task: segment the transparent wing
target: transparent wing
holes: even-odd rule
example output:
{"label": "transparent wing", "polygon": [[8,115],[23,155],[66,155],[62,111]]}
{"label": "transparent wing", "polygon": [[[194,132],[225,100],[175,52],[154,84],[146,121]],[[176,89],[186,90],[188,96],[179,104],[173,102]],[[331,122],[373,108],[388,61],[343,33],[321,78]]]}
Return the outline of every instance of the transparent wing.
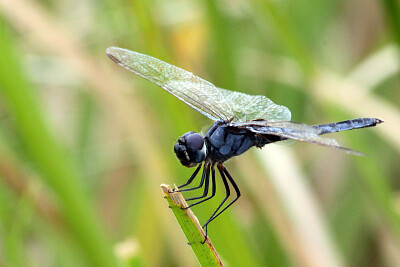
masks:
{"label": "transparent wing", "polygon": [[237,127],[244,127],[252,132],[257,133],[263,135],[274,135],[289,139],[294,140],[326,146],[334,148],[343,150],[349,153],[357,155],[364,155],[363,153],[344,147],[340,146],[338,142],[334,139],[322,137],[318,135],[321,134],[321,130],[312,126],[288,121],[277,122],[257,121],[251,121],[240,123],[239,121],[231,124]]}
{"label": "transparent wing", "polygon": [[111,47],[106,50],[107,54],[113,61],[127,69],[159,86],[202,114],[213,120],[228,120],[234,116],[231,107],[219,89],[209,82],[202,79],[187,71],[147,55],[142,54],[124,49],[115,47]]}
{"label": "transparent wing", "polygon": [[263,119],[267,121],[290,121],[291,117],[291,113],[289,109],[284,106],[278,105],[273,102],[268,98],[264,96],[260,95],[250,95],[238,92],[228,90],[220,88],[218,88],[226,100],[230,105],[234,113],[235,117],[240,121],[248,121],[258,119]]}

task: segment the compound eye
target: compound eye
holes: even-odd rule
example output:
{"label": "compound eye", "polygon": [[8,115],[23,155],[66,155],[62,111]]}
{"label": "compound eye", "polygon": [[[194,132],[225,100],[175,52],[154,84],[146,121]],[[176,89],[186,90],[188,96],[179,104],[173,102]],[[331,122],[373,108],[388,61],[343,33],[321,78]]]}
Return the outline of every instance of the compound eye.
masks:
{"label": "compound eye", "polygon": [[200,134],[196,133],[192,133],[186,137],[186,146],[187,146],[189,150],[195,151],[198,150],[202,150],[204,145],[204,139]]}
{"label": "compound eye", "polygon": [[192,132],[188,132],[179,138],[177,143],[174,146],[174,151],[181,164],[187,167],[191,167],[195,166],[205,160],[207,151],[206,145],[204,139],[200,134]]}
{"label": "compound eye", "polygon": [[174,146],[174,151],[175,153],[180,152],[181,148],[179,147],[182,146],[178,143],[177,142]]}

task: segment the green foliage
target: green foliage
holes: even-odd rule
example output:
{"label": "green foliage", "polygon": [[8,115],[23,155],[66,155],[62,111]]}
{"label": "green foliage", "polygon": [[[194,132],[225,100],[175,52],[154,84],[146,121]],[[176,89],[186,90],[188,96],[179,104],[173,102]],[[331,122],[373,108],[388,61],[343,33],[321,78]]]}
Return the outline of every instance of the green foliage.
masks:
{"label": "green foliage", "polygon": [[[400,227],[398,191],[400,142],[397,136],[400,130],[399,93],[399,5],[393,0],[320,1],[316,0],[282,1],[96,1],[82,0],[78,6],[69,1],[34,1],[0,1],[0,180],[0,266],[194,266],[198,262],[159,191],[160,183],[183,184],[194,170],[182,167],[174,157],[172,147],[178,137],[188,131],[204,131],[211,122],[157,87],[117,66],[106,57],[105,48],[118,46],[151,55],[188,70],[220,87],[266,96],[290,109],[294,120],[309,124],[325,123],[359,117],[378,117],[386,122],[378,127],[331,135],[346,146],[367,153],[369,157],[358,157],[307,144],[296,144],[276,150],[272,144],[261,150],[254,149],[237,159],[226,164],[242,191],[242,198],[209,226],[209,236],[226,266],[279,266],[317,264],[336,265],[365,266],[400,265],[392,251],[400,251]],[[202,224],[224,197],[223,184],[218,178],[216,198],[192,209]],[[202,194],[199,189],[184,196],[196,196]],[[290,178],[293,183],[281,184]]]}

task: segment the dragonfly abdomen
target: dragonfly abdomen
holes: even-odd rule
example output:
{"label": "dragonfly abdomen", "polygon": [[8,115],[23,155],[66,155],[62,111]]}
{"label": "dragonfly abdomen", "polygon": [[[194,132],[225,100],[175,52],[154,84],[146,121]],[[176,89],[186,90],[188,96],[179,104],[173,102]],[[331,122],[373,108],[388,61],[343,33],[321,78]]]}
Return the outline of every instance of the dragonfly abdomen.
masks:
{"label": "dragonfly abdomen", "polygon": [[356,119],[326,124],[316,125],[312,126],[322,131],[318,134],[324,134],[342,131],[356,129],[375,126],[378,124],[383,122],[382,120],[374,118],[358,118]]}

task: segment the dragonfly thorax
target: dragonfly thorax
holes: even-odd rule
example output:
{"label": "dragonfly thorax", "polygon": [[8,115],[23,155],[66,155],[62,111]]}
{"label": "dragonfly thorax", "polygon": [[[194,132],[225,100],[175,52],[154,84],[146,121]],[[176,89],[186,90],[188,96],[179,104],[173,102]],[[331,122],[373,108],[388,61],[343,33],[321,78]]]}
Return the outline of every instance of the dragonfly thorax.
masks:
{"label": "dragonfly thorax", "polygon": [[224,162],[232,157],[240,155],[256,144],[256,139],[254,134],[244,129],[237,128],[228,126],[227,122],[221,121],[217,121],[207,132],[204,137],[206,142],[207,148],[207,158],[212,162]]}
{"label": "dragonfly thorax", "polygon": [[193,167],[197,165],[203,161],[206,157],[206,153],[207,151],[204,139],[200,134],[191,131],[191,132],[186,133],[179,138],[178,141],[174,146],[174,151],[181,164],[187,167]]}

